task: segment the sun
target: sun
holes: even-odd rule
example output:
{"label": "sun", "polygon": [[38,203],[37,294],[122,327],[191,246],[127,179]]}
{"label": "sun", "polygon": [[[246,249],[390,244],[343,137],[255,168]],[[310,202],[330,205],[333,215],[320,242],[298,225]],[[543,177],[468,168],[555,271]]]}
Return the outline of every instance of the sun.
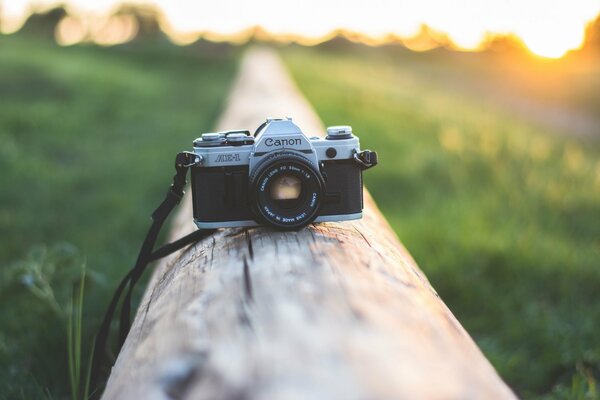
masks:
{"label": "sun", "polygon": [[523,42],[532,53],[545,58],[559,58],[563,56],[569,51],[581,48],[585,42],[586,26],[598,15],[600,3],[595,0],[564,1],[556,0],[531,0],[518,3],[518,7],[513,10],[513,31]]}
{"label": "sun", "polygon": [[546,29],[538,27],[535,29],[527,30],[519,34],[523,42],[532,53],[545,58],[551,58],[555,59],[563,57],[569,51],[578,49],[583,46],[585,39],[585,32],[582,27],[574,28],[567,30],[562,30],[558,27],[552,27],[548,26]]}

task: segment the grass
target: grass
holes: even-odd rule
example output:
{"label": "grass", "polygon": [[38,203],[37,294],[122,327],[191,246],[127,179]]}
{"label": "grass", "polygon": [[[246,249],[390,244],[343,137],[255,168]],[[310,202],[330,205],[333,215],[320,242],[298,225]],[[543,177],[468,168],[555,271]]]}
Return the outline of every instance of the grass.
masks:
{"label": "grass", "polygon": [[[51,41],[29,34],[0,36],[0,188],[0,275],[0,398],[81,398],[85,388],[86,362],[91,341],[116,283],[132,265],[149,223],[150,214],[162,199],[172,177],[174,157],[179,150],[191,148],[191,141],[202,132],[212,128],[236,69],[237,51],[225,45],[200,44],[180,49],[165,41],[141,42],[110,48],[87,46],[60,48]],[[84,280],[80,273],[84,263],[88,269]],[[85,280],[85,310],[82,305]]]}
{"label": "grass", "polygon": [[[83,330],[83,314],[85,287],[85,281],[86,273],[85,264],[83,264],[80,281],[77,288],[75,288],[73,298],[68,307],[67,349],[68,357],[69,377],[72,399],[88,399],[90,386],[92,358],[88,353],[87,369],[83,368],[83,360],[84,358],[82,350]],[[92,350],[94,341],[89,345]]]}
{"label": "grass", "polygon": [[597,300],[600,280],[600,140],[579,139],[519,112],[490,92],[515,90],[512,95],[521,99],[528,96],[539,105],[545,89],[553,94],[554,106],[568,109],[572,107],[595,110],[600,103],[600,92],[579,94],[572,88],[597,85],[589,76],[600,76],[599,63],[578,65],[579,70],[527,60],[511,68],[523,76],[543,74],[554,81],[563,79],[562,88],[544,88],[538,81],[536,91],[517,85],[493,54],[459,55],[441,51],[419,55],[399,49],[330,44],[310,49],[294,47],[282,53],[299,85],[327,125],[352,124],[364,147],[379,151],[380,165],[366,173],[365,182],[385,215],[439,293],[504,378],[518,395],[528,398],[598,398],[595,386],[600,376],[600,304]]}

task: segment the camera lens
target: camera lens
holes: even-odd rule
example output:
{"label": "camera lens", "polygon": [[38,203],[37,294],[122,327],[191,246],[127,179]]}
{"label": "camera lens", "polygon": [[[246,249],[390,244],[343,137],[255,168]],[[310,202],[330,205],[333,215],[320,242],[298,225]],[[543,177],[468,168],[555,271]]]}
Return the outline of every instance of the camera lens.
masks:
{"label": "camera lens", "polygon": [[300,179],[290,174],[285,174],[275,179],[271,185],[270,192],[271,199],[276,200],[294,200],[298,199],[301,193],[302,185]]}
{"label": "camera lens", "polygon": [[317,216],[323,194],[324,182],[322,176],[312,165],[308,159],[296,153],[289,151],[280,151],[268,155],[256,166],[250,176],[250,186],[249,191],[252,203],[252,207],[258,221],[282,229],[297,229],[311,223]]}

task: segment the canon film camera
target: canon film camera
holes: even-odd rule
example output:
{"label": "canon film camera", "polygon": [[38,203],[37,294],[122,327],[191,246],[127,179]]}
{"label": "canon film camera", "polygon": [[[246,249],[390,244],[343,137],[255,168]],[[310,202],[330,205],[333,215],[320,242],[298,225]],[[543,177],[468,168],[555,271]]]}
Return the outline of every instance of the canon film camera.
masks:
{"label": "canon film camera", "polygon": [[233,131],[204,134],[193,142],[195,159],[191,171],[194,221],[200,229],[268,225],[281,229],[298,229],[312,222],[352,220],[362,218],[363,200],[362,171],[377,164],[377,153],[367,150],[361,151],[358,138],[352,134],[351,126],[328,127],[326,138],[308,137],[290,119],[269,119],[257,129],[254,137],[247,131]]}

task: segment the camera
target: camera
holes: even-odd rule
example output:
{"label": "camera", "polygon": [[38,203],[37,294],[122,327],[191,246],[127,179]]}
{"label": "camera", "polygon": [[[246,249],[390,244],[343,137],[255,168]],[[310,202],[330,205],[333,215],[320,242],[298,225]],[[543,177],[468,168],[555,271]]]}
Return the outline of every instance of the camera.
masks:
{"label": "camera", "polygon": [[312,222],[339,221],[358,219],[362,217],[363,201],[362,171],[377,164],[377,153],[367,150],[361,152],[358,138],[352,134],[352,129],[348,126],[328,127],[326,138],[306,136],[290,118],[280,119],[269,118],[252,135],[247,130],[210,133],[205,133],[193,142],[194,161],[191,167],[191,179],[194,221],[200,229],[268,225],[285,230],[298,229]]}

